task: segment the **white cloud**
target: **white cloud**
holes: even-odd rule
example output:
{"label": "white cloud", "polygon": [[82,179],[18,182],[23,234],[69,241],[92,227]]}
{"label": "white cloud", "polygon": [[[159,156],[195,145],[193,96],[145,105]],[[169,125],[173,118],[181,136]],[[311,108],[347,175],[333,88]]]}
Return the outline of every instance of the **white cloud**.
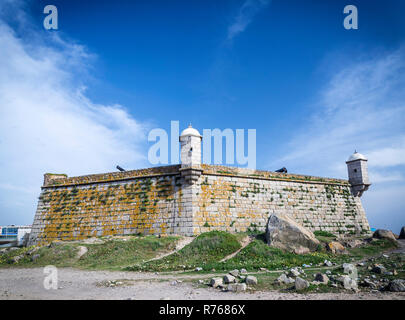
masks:
{"label": "white cloud", "polygon": [[[113,171],[118,163],[127,169],[146,165],[146,139],[147,125],[138,121],[121,105],[99,105],[87,98],[81,83],[94,56],[87,53],[85,47],[65,41],[53,32],[46,41],[39,41],[32,31],[28,34],[17,34],[0,16],[0,190],[0,224],[11,223],[31,223],[43,178],[44,172],[55,172],[75,175]],[[18,203],[20,208],[14,210],[13,204]]]}
{"label": "white cloud", "polygon": [[[394,221],[398,222],[399,213],[398,208],[405,208],[405,198],[396,192],[405,188],[404,174],[405,168],[405,90],[405,48],[401,46],[398,50],[371,57],[365,57],[361,60],[346,64],[333,74],[319,95],[319,104],[314,108],[307,108],[313,111],[302,127],[297,130],[285,148],[285,156],[272,162],[270,168],[285,166],[293,172],[336,177],[347,178],[346,160],[355,149],[368,157],[371,182],[373,183],[363,200],[371,217],[377,217],[383,213],[386,220],[384,224],[394,228]],[[381,193],[387,194],[386,187],[394,190],[389,197],[384,197]],[[405,217],[402,211],[402,224],[405,224]],[[399,188],[392,188],[392,183],[396,183]],[[369,205],[377,203],[374,199],[382,202],[378,205]],[[378,212],[385,206],[384,212]]]}
{"label": "white cloud", "polygon": [[228,29],[228,40],[231,40],[240,33],[244,31],[251,22],[256,15],[263,9],[268,6],[271,0],[245,0],[239,10],[237,15],[234,18],[232,23]]}

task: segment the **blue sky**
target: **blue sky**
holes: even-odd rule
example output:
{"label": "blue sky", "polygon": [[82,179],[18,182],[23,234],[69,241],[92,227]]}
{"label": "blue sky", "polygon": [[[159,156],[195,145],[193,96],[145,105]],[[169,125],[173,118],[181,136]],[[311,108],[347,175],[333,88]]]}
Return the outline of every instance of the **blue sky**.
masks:
{"label": "blue sky", "polygon": [[[182,129],[190,122],[200,131],[204,128],[257,129],[257,165],[259,169],[274,170],[284,166],[291,172],[342,178],[347,178],[345,161],[355,149],[368,156],[372,186],[362,198],[371,226],[393,229],[396,233],[405,222],[405,111],[405,1],[305,1],[301,0],[181,1],[36,1],[4,0],[0,5],[0,177],[0,224],[28,224],[32,222],[44,172],[57,172],[77,175],[115,170],[116,163],[127,168],[147,167],[148,132],[157,126],[169,130],[171,120],[179,120]],[[43,28],[43,9],[48,3],[58,7],[59,31],[48,31]],[[359,13],[359,30],[343,29],[343,7],[348,4],[356,5]]]}

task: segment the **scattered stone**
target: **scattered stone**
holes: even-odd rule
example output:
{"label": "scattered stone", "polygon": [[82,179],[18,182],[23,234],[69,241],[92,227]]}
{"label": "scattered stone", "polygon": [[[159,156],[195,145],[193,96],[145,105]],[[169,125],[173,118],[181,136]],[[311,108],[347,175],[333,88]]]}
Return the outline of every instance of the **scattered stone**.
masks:
{"label": "scattered stone", "polygon": [[246,274],[247,272],[247,270],[242,268],[240,271],[241,274]]}
{"label": "scattered stone", "polygon": [[373,235],[373,238],[380,239],[388,239],[392,240],[396,242],[396,239],[394,235],[391,231],[382,229],[379,229],[375,231]]}
{"label": "scattered stone", "polygon": [[405,239],[405,227],[404,225],[401,229],[399,237],[399,239]]}
{"label": "scattered stone", "polygon": [[276,281],[280,283],[289,284],[291,284],[295,282],[294,279],[293,279],[289,277],[285,274],[284,273],[278,277]]}
{"label": "scattered stone", "polygon": [[265,268],[259,268],[260,271],[267,271],[267,269]]}
{"label": "scattered stone", "polygon": [[303,264],[304,269],[305,268],[307,268],[311,267],[311,265]]}
{"label": "scattered stone", "polygon": [[378,274],[385,274],[387,270],[386,269],[384,266],[380,265],[375,265],[372,269],[371,271]]}
{"label": "scattered stone", "polygon": [[338,278],[339,283],[340,282],[343,283],[344,288],[347,290],[355,290],[355,292],[358,288],[357,283],[357,281],[353,279],[349,276],[348,275],[344,275]]}
{"label": "scattered stone", "polygon": [[317,273],[315,276],[315,281],[318,282],[322,283],[327,285],[329,281],[329,279],[326,275],[321,273]]}
{"label": "scattered stone", "polygon": [[387,287],[388,290],[392,292],[405,292],[405,280],[401,279],[398,279],[391,281]]}
{"label": "scattered stone", "polygon": [[88,251],[87,247],[83,246],[78,246],[77,248],[78,250],[77,255],[77,259],[79,259],[88,252]]}
{"label": "scattered stone", "polygon": [[256,277],[254,276],[249,275],[249,276],[246,277],[245,283],[248,285],[257,285],[258,282]]}
{"label": "scattered stone", "polygon": [[342,267],[343,267],[343,272],[348,275],[351,279],[356,280],[358,276],[357,268],[352,264],[344,263]]}
{"label": "scattered stone", "polygon": [[333,273],[329,270],[328,269],[325,273],[329,275]]}
{"label": "scattered stone", "polygon": [[356,239],[352,240],[350,240],[345,243],[346,246],[350,248],[356,248],[362,246],[364,243],[364,241]]}
{"label": "scattered stone", "polygon": [[295,268],[291,268],[293,269],[290,269],[288,276],[291,277],[296,277],[300,276],[300,272]]}
{"label": "scattered stone", "polygon": [[204,270],[200,267],[197,267],[196,266],[195,271],[201,271]]}
{"label": "scattered stone", "polygon": [[376,284],[369,279],[368,278],[364,279],[361,283],[361,285],[365,287],[369,287],[373,289],[377,288],[376,287]]}
{"label": "scattered stone", "polygon": [[40,249],[38,248],[40,247],[35,246],[37,247],[35,247],[31,249],[26,252],[27,255],[31,255]]}
{"label": "scattered stone", "polygon": [[230,283],[234,283],[236,279],[235,278],[235,277],[229,274],[228,274],[223,277],[224,283],[228,284]]}
{"label": "scattered stone", "polygon": [[31,261],[34,262],[41,256],[39,254],[35,254],[31,257]]}
{"label": "scattered stone", "polygon": [[12,258],[11,261],[13,263],[18,263],[23,257],[24,259],[24,254],[19,254],[21,255],[18,255]]}
{"label": "scattered stone", "polygon": [[327,249],[333,253],[333,254],[345,252],[345,248],[341,243],[334,241],[327,244]]}
{"label": "scattered stone", "polygon": [[204,280],[198,280],[199,285],[200,284],[204,284]]}
{"label": "scattered stone", "polygon": [[295,280],[295,290],[297,290],[297,291],[305,289],[309,287],[309,282],[299,277],[298,276]]}
{"label": "scattered stone", "polygon": [[239,270],[236,269],[231,271],[230,270],[229,274],[235,277],[238,277],[239,273]]}
{"label": "scattered stone", "polygon": [[312,251],[316,251],[320,243],[316,238],[313,233],[299,224],[289,216],[285,214],[278,214],[280,215],[271,214],[268,220],[266,231],[266,238],[268,245],[299,254],[307,253]]}
{"label": "scattered stone", "polygon": [[210,281],[210,286],[213,286],[211,287],[216,288],[223,285],[223,279],[221,278],[212,278]]}
{"label": "scattered stone", "polygon": [[247,286],[246,283],[233,283],[228,285],[227,290],[233,292],[241,292],[246,291]]}
{"label": "scattered stone", "polygon": [[324,263],[325,266],[332,267],[333,265],[331,261],[327,260],[325,260]]}
{"label": "scattered stone", "polygon": [[394,268],[393,273],[394,276],[398,275],[397,269],[396,271]]}
{"label": "scattered stone", "polygon": [[385,254],[381,255],[385,258],[389,258],[389,255]]}

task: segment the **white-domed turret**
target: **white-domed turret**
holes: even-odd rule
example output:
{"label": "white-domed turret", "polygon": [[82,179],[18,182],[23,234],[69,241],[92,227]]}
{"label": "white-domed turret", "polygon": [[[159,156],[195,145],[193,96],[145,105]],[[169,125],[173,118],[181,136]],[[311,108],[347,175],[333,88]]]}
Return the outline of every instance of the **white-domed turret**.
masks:
{"label": "white-domed turret", "polygon": [[367,161],[368,160],[363,154],[359,153],[356,150],[349,158],[347,161],[348,162],[358,160],[363,160]]}
{"label": "white-domed turret", "polygon": [[370,184],[368,176],[367,159],[364,155],[355,151],[349,158],[346,162],[348,170],[349,181],[352,187],[352,191],[355,196],[360,196],[369,188]]}
{"label": "white-domed turret", "polygon": [[186,166],[201,165],[201,145],[202,137],[197,129],[193,129],[190,123],[189,127],[183,130],[179,138],[181,146],[181,162],[182,166]]}
{"label": "white-domed turret", "polygon": [[184,129],[181,134],[180,137],[187,136],[192,136],[201,137],[201,136],[198,130],[192,127],[191,124],[190,124],[188,128]]}

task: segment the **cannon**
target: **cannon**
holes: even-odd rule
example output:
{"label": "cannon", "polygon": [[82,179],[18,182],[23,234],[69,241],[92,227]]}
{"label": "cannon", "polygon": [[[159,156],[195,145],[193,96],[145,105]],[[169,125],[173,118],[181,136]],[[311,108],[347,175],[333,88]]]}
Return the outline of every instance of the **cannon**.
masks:
{"label": "cannon", "polygon": [[120,171],[122,172],[127,171],[118,165],[115,167]]}
{"label": "cannon", "polygon": [[284,167],[282,168],[277,170],[274,172],[287,173],[288,172],[286,168]]}

